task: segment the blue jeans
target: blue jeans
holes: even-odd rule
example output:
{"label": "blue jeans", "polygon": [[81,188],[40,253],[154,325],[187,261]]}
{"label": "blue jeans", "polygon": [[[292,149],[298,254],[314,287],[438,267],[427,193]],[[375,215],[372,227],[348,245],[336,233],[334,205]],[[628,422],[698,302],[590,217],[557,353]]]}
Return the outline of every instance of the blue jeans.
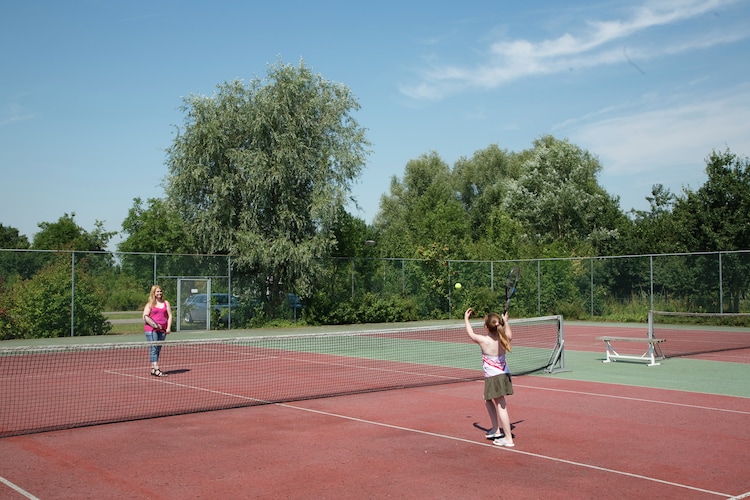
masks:
{"label": "blue jeans", "polygon": [[[146,338],[148,342],[163,341],[166,339],[166,333],[161,333],[150,331],[152,332],[145,332]],[[153,363],[158,362],[161,346],[153,344],[149,346],[150,360]]]}

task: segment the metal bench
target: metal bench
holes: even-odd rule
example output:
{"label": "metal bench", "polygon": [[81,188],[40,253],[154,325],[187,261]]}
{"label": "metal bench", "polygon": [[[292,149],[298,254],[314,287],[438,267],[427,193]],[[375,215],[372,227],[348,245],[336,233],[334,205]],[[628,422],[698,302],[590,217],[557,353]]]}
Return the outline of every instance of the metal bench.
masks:
{"label": "metal bench", "polygon": [[[659,344],[667,339],[660,339],[644,337],[637,338],[631,337],[622,337],[604,336],[597,339],[604,341],[606,346],[606,360],[602,361],[606,363],[618,360],[645,361],[649,362],[648,366],[656,366],[661,364],[656,361],[664,358]],[[648,344],[647,351],[641,356],[626,354],[619,354],[612,345],[612,342],[639,342]]]}

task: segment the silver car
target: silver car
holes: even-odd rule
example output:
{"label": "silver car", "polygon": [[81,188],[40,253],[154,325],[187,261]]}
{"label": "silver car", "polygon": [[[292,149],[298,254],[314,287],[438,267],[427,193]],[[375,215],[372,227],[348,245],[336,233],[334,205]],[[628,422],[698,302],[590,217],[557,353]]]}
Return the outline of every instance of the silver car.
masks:
{"label": "silver car", "polygon": [[240,303],[239,299],[235,297],[225,293],[215,293],[211,294],[211,300],[210,304],[207,303],[208,297],[206,293],[192,295],[186,300],[183,306],[182,317],[182,321],[187,324],[198,323],[206,323],[207,319],[207,313],[211,315],[211,311],[217,311],[221,322],[227,325],[229,309],[239,308]]}

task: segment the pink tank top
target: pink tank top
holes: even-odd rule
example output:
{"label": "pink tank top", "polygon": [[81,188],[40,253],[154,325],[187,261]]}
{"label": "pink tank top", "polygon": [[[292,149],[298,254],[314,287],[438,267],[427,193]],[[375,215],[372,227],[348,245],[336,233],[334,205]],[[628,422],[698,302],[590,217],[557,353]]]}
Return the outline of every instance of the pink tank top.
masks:
{"label": "pink tank top", "polygon": [[[162,327],[161,330],[166,330],[168,319],[167,307],[165,302],[164,307],[160,308],[156,306],[152,307],[149,316],[158,324]],[[144,330],[148,332],[155,331],[150,325],[146,324],[145,323]]]}

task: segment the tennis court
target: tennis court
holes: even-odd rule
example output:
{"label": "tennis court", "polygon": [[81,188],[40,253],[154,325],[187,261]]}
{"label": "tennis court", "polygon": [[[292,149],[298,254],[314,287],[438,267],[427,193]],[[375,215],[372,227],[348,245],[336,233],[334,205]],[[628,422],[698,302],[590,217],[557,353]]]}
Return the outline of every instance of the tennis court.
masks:
{"label": "tennis court", "polygon": [[[27,434],[0,437],[0,498],[13,498],[362,498],[579,498],[622,497],[737,498],[750,493],[748,454],[750,438],[750,350],[743,349],[664,360],[660,366],[649,367],[637,362],[604,363],[604,344],[596,338],[602,335],[646,336],[646,325],[564,324],[564,371],[514,377],[515,394],[508,398],[516,445],[513,449],[499,448],[483,437],[489,420],[481,398],[482,382],[463,361],[463,348],[479,363],[477,346],[440,339],[440,343],[451,344],[448,357],[462,360],[440,361],[452,371],[439,374],[462,379],[440,384],[416,382],[396,390],[391,375],[361,377],[366,381],[385,380],[383,388],[346,391],[309,400],[299,395],[278,397],[291,378],[281,371],[271,372],[271,399],[261,404]],[[148,383],[162,391],[150,396],[155,407],[168,391],[222,393],[232,399],[248,399],[244,391],[255,368],[281,370],[278,355],[273,364],[259,364],[275,345],[243,346],[242,363],[221,358],[222,369],[237,380],[215,388],[200,370],[202,355],[174,366],[164,363],[171,376],[162,380],[132,374],[119,384]],[[318,385],[339,374],[339,388],[376,365],[343,366],[344,355],[309,346],[294,351],[307,353],[282,369]],[[402,354],[394,371],[415,373],[414,353],[428,349],[421,340],[398,338],[399,342],[418,343],[420,347]],[[335,355],[337,368],[321,377],[299,365],[329,363]],[[117,388],[120,411],[139,403],[130,389]],[[82,371],[95,380],[106,375],[98,370]],[[3,379],[3,393],[15,381]],[[34,370],[19,373],[19,377],[34,377]],[[434,367],[419,376],[436,375]],[[372,338],[364,339],[372,352]],[[254,351],[250,362],[246,350]]]}

